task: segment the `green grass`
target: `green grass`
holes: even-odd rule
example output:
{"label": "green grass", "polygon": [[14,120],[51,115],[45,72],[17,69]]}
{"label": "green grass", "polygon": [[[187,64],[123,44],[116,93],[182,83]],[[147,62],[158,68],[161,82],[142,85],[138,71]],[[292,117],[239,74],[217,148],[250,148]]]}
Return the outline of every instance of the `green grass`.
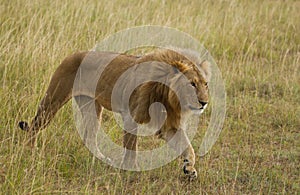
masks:
{"label": "green grass", "polygon": [[[245,1],[178,1],[131,1],[127,2],[119,0],[110,1],[86,0],[60,1],[56,0],[48,1],[2,0],[0,6],[0,104],[0,194],[54,193],[121,194],[288,194],[300,194],[300,135],[300,74],[299,70],[300,60],[300,1],[278,1]],[[39,137],[39,148],[32,150],[23,145],[27,135],[18,129],[17,122],[22,119],[29,120],[34,116],[38,104],[48,86],[51,75],[64,57],[78,50],[88,50],[105,37],[125,28],[148,24],[163,25],[173,27],[188,33],[200,41],[211,53],[220,68],[226,83],[227,99],[227,114],[223,130],[219,139],[210,152],[203,158],[197,157],[196,167],[200,176],[196,181],[188,182],[183,175],[180,162],[176,160],[165,166],[151,171],[139,172],[121,171],[111,167],[94,158],[90,152],[85,148],[76,131],[70,103],[61,110],[46,130],[42,131]],[[201,130],[206,128],[210,118],[206,113],[202,118]],[[196,146],[200,143],[201,135],[197,135],[192,144]],[[118,132],[112,132],[110,136],[119,136]]]}

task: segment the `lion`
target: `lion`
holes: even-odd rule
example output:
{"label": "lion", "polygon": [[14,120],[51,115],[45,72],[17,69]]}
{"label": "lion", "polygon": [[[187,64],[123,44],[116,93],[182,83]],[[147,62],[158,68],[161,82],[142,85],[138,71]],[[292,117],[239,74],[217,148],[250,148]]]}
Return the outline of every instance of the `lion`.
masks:
{"label": "lion", "polygon": [[[45,95],[39,105],[35,116],[30,124],[23,121],[19,122],[19,127],[23,130],[30,132],[30,144],[35,145],[36,135],[39,130],[45,128],[60,108],[73,97],[80,106],[83,102],[93,101],[98,119],[101,120],[101,115],[103,108],[112,111],[120,113],[124,123],[124,129],[123,146],[125,150],[123,158],[124,163],[135,162],[135,152],[130,151],[137,151],[137,140],[136,127],[135,123],[140,124],[150,123],[151,117],[148,109],[153,103],[158,102],[164,105],[167,116],[161,127],[156,132],[157,137],[167,141],[170,146],[182,153],[183,163],[183,173],[192,178],[197,178],[197,172],[194,167],[195,161],[195,155],[194,150],[186,135],[182,120],[191,113],[202,113],[207,106],[209,99],[208,83],[210,79],[210,63],[205,60],[201,62],[194,51],[187,49],[175,48],[177,49],[164,48],[142,56],[138,56],[121,53],[94,51],[77,52],[65,58],[55,71],[52,77],[48,88]],[[162,83],[153,81],[145,82],[137,86],[130,95],[129,102],[123,102],[122,94],[119,94],[119,99],[112,104],[113,99],[111,98],[114,86],[119,78],[128,70],[131,68],[137,72],[142,64],[146,64],[147,70],[146,74],[151,78],[158,74],[160,78],[164,78],[167,83]],[[103,65],[103,60],[108,58],[107,65],[102,69],[102,73],[99,79],[96,83],[94,91],[87,90],[89,87],[88,80],[86,89],[74,91],[74,83],[77,75],[83,63],[93,76],[99,74],[95,70]],[[132,83],[133,78],[139,78],[133,73],[126,82],[122,82],[121,88],[125,88]],[[177,142],[183,142],[187,147],[181,148]],[[177,139],[171,139],[177,134]],[[128,110],[124,109],[127,103]]]}

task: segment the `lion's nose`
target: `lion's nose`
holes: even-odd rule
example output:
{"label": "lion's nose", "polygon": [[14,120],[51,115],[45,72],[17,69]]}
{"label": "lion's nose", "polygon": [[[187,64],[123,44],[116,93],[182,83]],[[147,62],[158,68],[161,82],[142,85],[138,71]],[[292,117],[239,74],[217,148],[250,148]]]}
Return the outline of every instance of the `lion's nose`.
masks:
{"label": "lion's nose", "polygon": [[199,102],[202,106],[203,108],[207,103],[208,102],[204,102],[199,100]]}

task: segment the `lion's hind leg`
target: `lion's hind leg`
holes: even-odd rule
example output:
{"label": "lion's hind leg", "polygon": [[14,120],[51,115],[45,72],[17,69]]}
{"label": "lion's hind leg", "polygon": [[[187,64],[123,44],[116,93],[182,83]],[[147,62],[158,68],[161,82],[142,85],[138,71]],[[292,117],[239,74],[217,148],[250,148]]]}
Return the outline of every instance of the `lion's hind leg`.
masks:
{"label": "lion's hind leg", "polygon": [[137,124],[133,120],[130,115],[131,114],[124,114],[123,112],[122,117],[124,125],[123,136],[123,143],[124,151],[122,163],[122,167],[126,169],[133,169],[138,168],[138,165],[136,160],[137,148]]}
{"label": "lion's hind leg", "polygon": [[102,143],[98,143],[98,136],[97,132],[100,127],[101,123],[101,117],[103,108],[94,98],[87,96],[83,95],[79,95],[74,97],[76,103],[78,107],[78,108],[77,112],[75,109],[75,117],[77,125],[77,127],[79,127],[78,131],[84,143],[89,149],[92,153],[96,155],[96,157],[100,158],[103,160],[111,160],[107,158],[99,151],[98,146]]}

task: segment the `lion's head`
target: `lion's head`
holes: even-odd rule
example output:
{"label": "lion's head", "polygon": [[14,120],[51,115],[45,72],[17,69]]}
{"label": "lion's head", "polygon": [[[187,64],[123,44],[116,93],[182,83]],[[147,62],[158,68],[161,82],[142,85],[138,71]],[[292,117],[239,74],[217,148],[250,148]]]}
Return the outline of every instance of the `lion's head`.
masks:
{"label": "lion's head", "polygon": [[[211,74],[210,67],[210,63],[205,60],[201,60],[198,53],[192,50],[186,49],[175,48],[171,48],[155,53],[155,56],[151,56],[152,60],[163,62],[167,64],[171,65],[171,70],[166,68],[165,67],[165,71],[168,72],[168,75],[163,77],[167,77],[170,90],[168,96],[168,101],[175,112],[179,112],[181,111],[185,112],[192,111],[196,113],[202,113],[206,107],[209,100],[209,96],[208,83],[210,80]],[[159,68],[161,69],[161,65]]]}
{"label": "lion's head", "polygon": [[177,73],[170,79],[170,88],[173,89],[169,91],[169,100],[174,110],[178,110],[180,106],[182,112],[192,111],[195,113],[202,113],[206,107],[209,100],[209,93],[208,84],[210,76],[209,69],[209,62],[205,61],[199,64],[198,67],[194,62],[187,60],[182,61],[178,61],[174,64],[176,69],[178,69]]}
{"label": "lion's head", "polygon": [[[187,50],[179,50],[168,49],[164,50],[161,50],[145,56],[138,60],[138,64],[134,72],[135,74],[140,76],[135,78],[133,74],[128,80],[138,81],[139,78],[147,78],[150,82],[143,83],[137,89],[133,96],[131,96],[131,102],[135,102],[133,98],[137,97],[137,103],[131,107],[138,108],[134,111],[140,114],[135,114],[138,122],[144,121],[148,122],[151,118],[148,111],[152,103],[157,102],[163,103],[167,110],[169,116],[179,116],[178,115],[192,112],[198,114],[202,113],[206,107],[209,100],[208,85],[210,78],[210,65],[208,61],[201,61],[197,57],[198,53]],[[160,118],[160,109],[158,109],[156,113],[152,115],[155,117]],[[128,86],[129,82],[123,82]]]}

